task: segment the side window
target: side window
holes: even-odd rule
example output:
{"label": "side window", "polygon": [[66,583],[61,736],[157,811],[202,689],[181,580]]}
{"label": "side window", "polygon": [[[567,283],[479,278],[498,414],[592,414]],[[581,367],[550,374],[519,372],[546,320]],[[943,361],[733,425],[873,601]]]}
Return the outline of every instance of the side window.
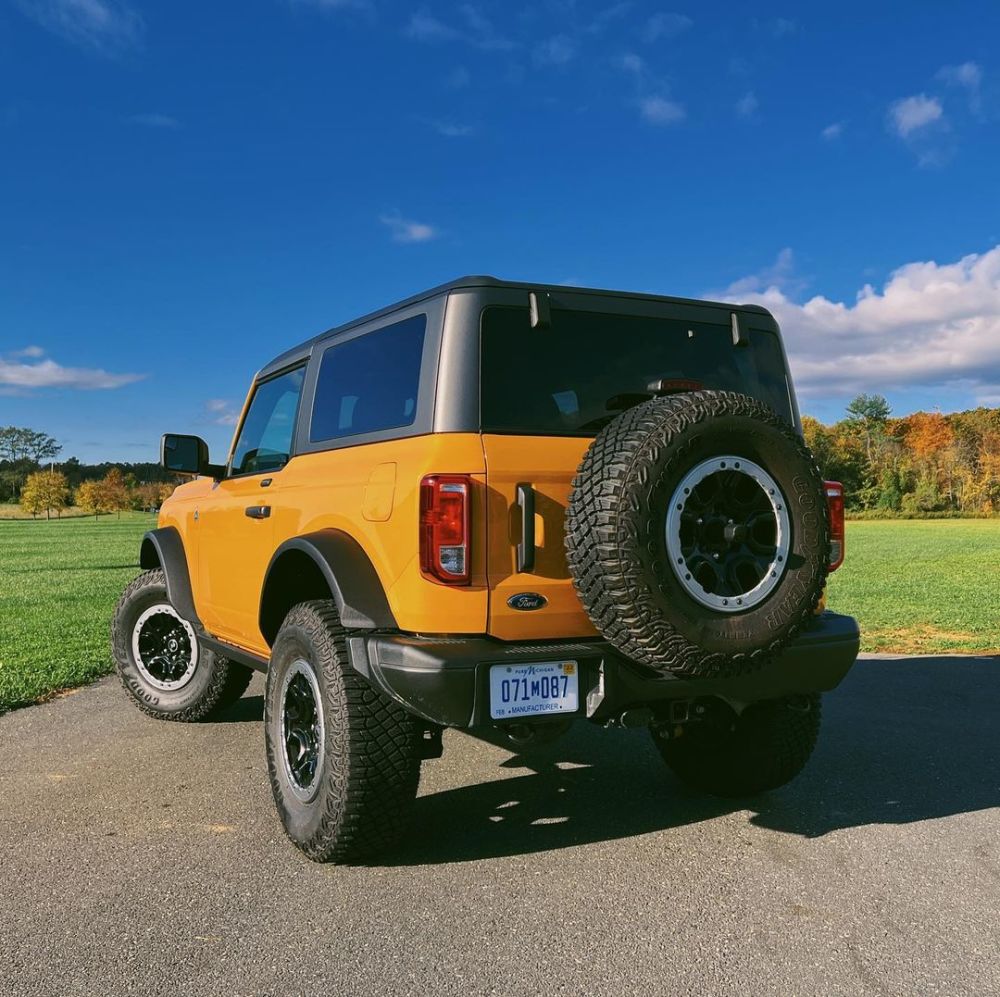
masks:
{"label": "side window", "polygon": [[289,459],[294,431],[299,398],[303,382],[304,368],[297,368],[262,383],[256,388],[234,450],[231,473],[235,475],[263,473],[280,469]]}
{"label": "side window", "polygon": [[310,441],[317,442],[411,425],[415,420],[418,388],[427,316],[420,315],[327,348],[323,353],[317,381],[310,431]]}

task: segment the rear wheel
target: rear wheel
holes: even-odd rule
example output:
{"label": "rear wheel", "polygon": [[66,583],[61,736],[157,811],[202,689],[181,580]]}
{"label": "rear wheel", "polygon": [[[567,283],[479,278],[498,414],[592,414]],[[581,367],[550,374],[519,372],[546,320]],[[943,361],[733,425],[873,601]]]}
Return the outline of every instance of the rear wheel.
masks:
{"label": "rear wheel", "polygon": [[418,721],[395,702],[367,683],[349,664],[344,631],[332,601],[315,601],[298,604],[288,614],[274,642],[267,680],[265,723],[268,765],[274,798],[284,829],[295,845],[314,861],[352,862],[364,859],[395,844],[404,831],[419,781],[421,727]]}
{"label": "rear wheel", "polygon": [[697,791],[725,797],[746,796],[777,788],[787,783],[801,771],[811,756],[819,731],[821,715],[820,695],[815,694],[786,697],[752,704],[737,716],[722,702],[703,720],[686,725],[679,736],[668,726],[653,729],[654,742],[665,762],[684,784]]}
{"label": "rear wheel", "polygon": [[112,625],[112,653],[124,688],[140,710],[155,718],[176,721],[198,721],[220,714],[241,698],[252,677],[252,670],[200,647],[193,626],[181,617],[169,601],[163,571],[157,569],[142,573],[126,588],[117,605]]}

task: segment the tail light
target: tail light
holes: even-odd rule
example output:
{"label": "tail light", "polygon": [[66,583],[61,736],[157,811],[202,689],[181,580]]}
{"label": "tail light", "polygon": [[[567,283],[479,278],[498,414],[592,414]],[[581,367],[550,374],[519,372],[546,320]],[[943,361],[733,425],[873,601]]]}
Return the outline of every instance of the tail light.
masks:
{"label": "tail light", "polygon": [[842,483],[831,481],[825,481],[824,486],[829,514],[831,540],[829,570],[834,571],[843,563],[845,554],[845,525],[844,492]]}
{"label": "tail light", "polygon": [[467,475],[442,475],[424,476],[420,486],[420,557],[422,574],[438,582],[454,585],[467,585],[470,581],[470,528],[471,478]]}

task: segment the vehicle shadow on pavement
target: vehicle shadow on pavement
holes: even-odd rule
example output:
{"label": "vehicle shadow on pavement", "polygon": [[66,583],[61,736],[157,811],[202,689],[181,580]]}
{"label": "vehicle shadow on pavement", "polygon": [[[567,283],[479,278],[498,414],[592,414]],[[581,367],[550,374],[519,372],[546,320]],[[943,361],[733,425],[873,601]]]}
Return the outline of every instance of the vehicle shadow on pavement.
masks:
{"label": "vehicle shadow on pavement", "polygon": [[[387,861],[393,865],[448,863],[534,852],[626,838],[704,821],[729,813],[748,811],[751,825],[810,838],[843,828],[874,824],[901,824],[1000,806],[1000,658],[938,657],[860,660],[842,686],[824,699],[824,723],[816,753],[801,777],[778,791],[742,800],[721,800],[688,793],[667,771],[645,731],[605,731],[579,723],[561,740],[503,761],[500,767],[518,774],[419,797],[406,845]],[[453,743],[446,757],[463,747]]]}
{"label": "vehicle shadow on pavement", "polygon": [[245,695],[221,715],[217,718],[217,722],[226,723],[263,722],[264,717],[264,695]]}

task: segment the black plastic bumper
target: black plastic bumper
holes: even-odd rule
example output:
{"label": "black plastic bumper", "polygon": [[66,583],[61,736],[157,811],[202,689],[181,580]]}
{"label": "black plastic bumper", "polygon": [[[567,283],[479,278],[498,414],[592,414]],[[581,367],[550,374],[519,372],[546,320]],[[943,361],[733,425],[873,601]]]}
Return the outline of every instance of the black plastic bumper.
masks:
{"label": "black plastic bumper", "polygon": [[840,683],[857,657],[860,636],[855,619],[827,612],[819,616],[798,639],[762,669],[749,675],[723,679],[684,679],[655,673],[621,656],[609,643],[599,640],[510,643],[484,637],[428,638],[398,635],[355,636],[349,642],[354,667],[409,710],[436,724],[466,728],[492,725],[489,698],[489,670],[492,665],[567,660],[578,662],[580,679],[580,709],[574,714],[559,714],[600,721],[612,720],[628,709],[713,696],[723,698],[737,706],[789,694],[830,691]]}

